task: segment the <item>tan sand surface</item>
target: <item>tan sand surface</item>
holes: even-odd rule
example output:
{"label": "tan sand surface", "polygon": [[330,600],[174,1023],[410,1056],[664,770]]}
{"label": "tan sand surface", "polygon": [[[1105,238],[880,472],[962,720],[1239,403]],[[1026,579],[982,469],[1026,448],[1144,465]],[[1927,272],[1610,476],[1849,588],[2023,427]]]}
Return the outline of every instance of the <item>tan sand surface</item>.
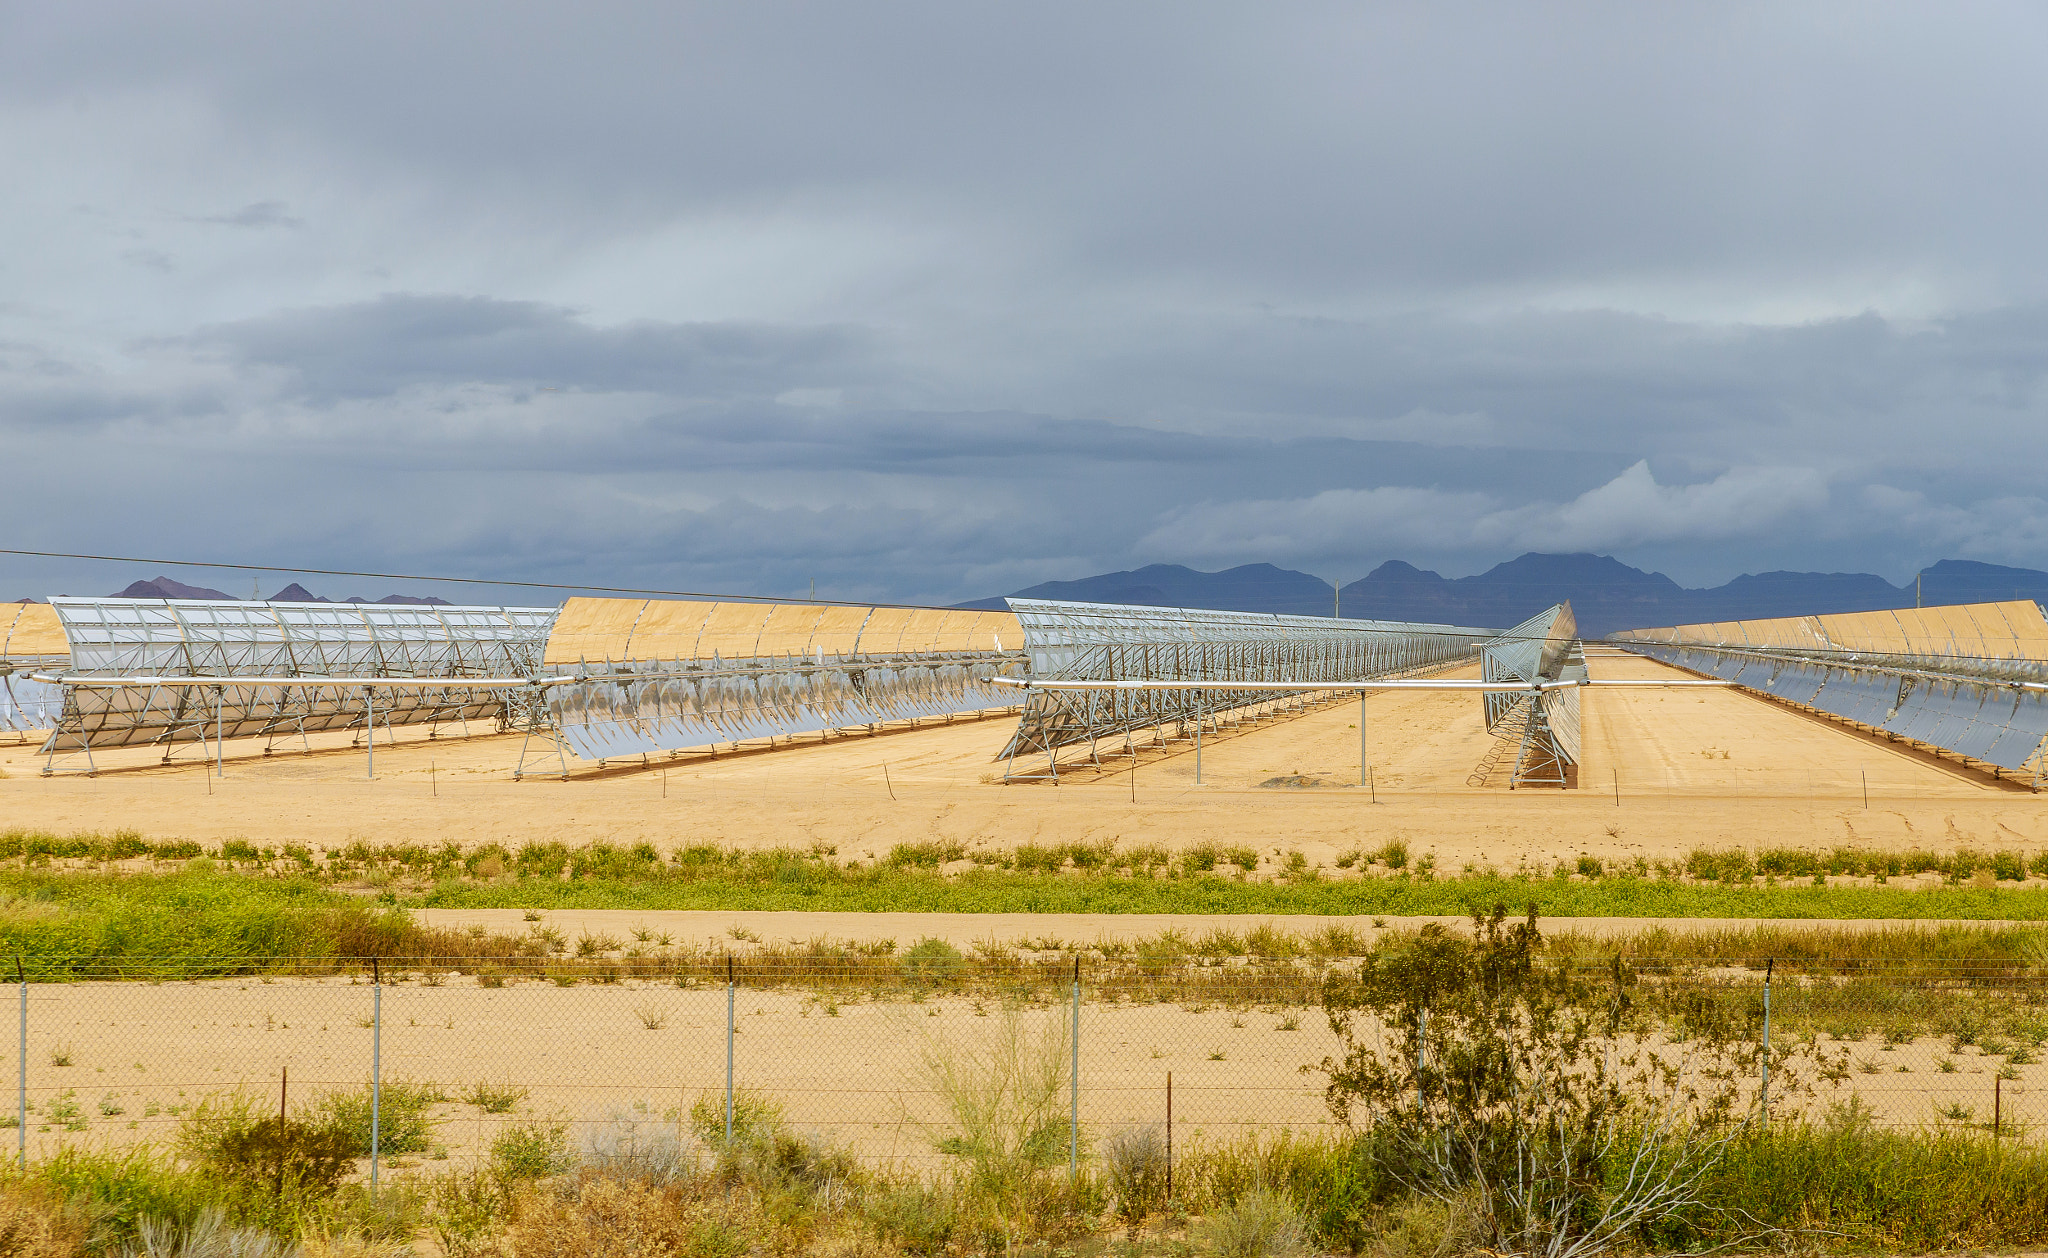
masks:
{"label": "tan sand surface", "polygon": [[[664,1124],[704,1097],[721,1105],[726,1063],[726,989],[636,982],[564,988],[533,980],[488,990],[461,976],[442,976],[430,987],[413,975],[374,991],[349,979],[35,985],[29,995],[30,1156],[46,1156],[62,1141],[117,1145],[172,1136],[181,1117],[203,1099],[240,1090],[274,1113],[283,1069],[297,1104],[365,1084],[370,1075],[373,1000],[381,1000],[381,1052],[385,1083],[433,1081],[451,1098],[433,1108],[444,1123],[434,1139],[454,1162],[476,1157],[506,1124],[539,1115],[572,1119],[579,1144],[607,1115],[639,1107]],[[734,1075],[738,1086],[778,1101],[792,1121],[872,1158],[935,1163],[930,1140],[943,1118],[923,1061],[929,1052],[961,1054],[990,1046],[1011,1013],[998,1001],[952,996],[887,1000],[743,987],[735,993]],[[1318,1011],[1266,1004],[1247,986],[1243,1000],[1193,1004],[1084,1003],[1081,1018],[1081,1121],[1092,1133],[1162,1118],[1169,1070],[1180,1138],[1313,1128],[1329,1123],[1314,1065],[1338,1045]],[[1990,1120],[1996,1085],[2004,1124],[2048,1121],[2048,1065],[2020,1064],[2017,1078],[1994,1084],[2001,1060],[1925,1037],[1888,1047],[1875,1038],[1848,1043],[1851,1088],[1885,1121],[1905,1125]],[[1030,1033],[1060,1035],[1071,1025],[1071,1006],[1056,998],[1015,1011]],[[513,1114],[491,1115],[462,1099],[479,1083],[522,1094]],[[398,1162],[433,1169],[439,1159],[414,1152]],[[1969,1111],[1962,1121],[1939,1117],[1954,1104]],[[14,1113],[11,1088],[0,1114]]]}
{"label": "tan sand surface", "polygon": [[[1059,784],[1002,784],[996,755],[1014,722],[998,718],[720,753],[604,770],[575,761],[573,779],[511,781],[516,735],[428,741],[416,732],[376,751],[376,780],[365,780],[365,755],[335,735],[316,753],[261,756],[261,747],[229,745],[224,778],[213,782],[191,748],[181,764],[152,768],[161,753],[135,748],[102,755],[100,776],[38,777],[41,761],[29,747],[0,748],[0,824],[66,831],[134,828],[152,836],[340,845],[350,841],[651,841],[665,848],[699,841],[752,847],[828,845],[845,858],[883,857],[896,842],[937,838],[985,848],[1068,841],[1247,844],[1267,855],[1295,849],[1328,866],[1344,851],[1398,839],[1442,868],[1542,866],[1588,853],[1607,859],[1679,856],[1695,847],[1778,845],[2020,849],[2048,847],[2042,796],[1743,693],[1701,689],[1585,691],[1583,789],[1564,792],[1466,784],[1490,744],[1472,695],[1385,691],[1364,701],[1372,788],[1359,788],[1358,703],[1347,701],[1205,739],[1199,786],[1193,749],[1184,743],[1064,776]],[[1598,676],[1680,677],[1677,671],[1641,658],[1596,656],[1589,664]],[[1275,778],[1316,783],[1270,787]]]}
{"label": "tan sand surface", "polygon": [[[143,985],[77,984],[30,989],[30,1133],[32,1157],[67,1139],[123,1143],[168,1135],[188,1107],[208,1096],[241,1090],[276,1105],[282,1068],[297,1103],[363,1085],[370,1075],[372,990],[366,983],[284,980]],[[382,990],[382,1062],[386,1082],[432,1080],[453,1098],[434,1111],[449,1121],[438,1139],[458,1155],[485,1149],[502,1124],[530,1114],[559,1115],[587,1125],[638,1104],[669,1117],[706,1095],[723,1098],[727,991],[640,983],[562,988],[531,980],[488,991],[458,977],[437,988],[393,983]],[[824,1131],[871,1157],[934,1159],[925,1131],[941,1117],[922,1058],[930,1048],[983,1046],[1000,1034],[1006,1011],[999,1002],[950,996],[886,1002],[742,988],[736,995],[735,1077],[739,1086],[775,1098],[799,1127]],[[1318,1086],[1298,1070],[1334,1046],[1326,1022],[1311,1012],[1292,1011],[1296,1029],[1279,1030],[1286,1016],[1249,1003],[1239,1008],[1093,1004],[1084,1008],[1082,1121],[1092,1128],[1144,1120],[1163,1110],[1165,1072],[1175,1071],[1176,1115],[1184,1130],[1229,1135],[1247,1127],[1312,1127],[1327,1122]],[[479,1082],[528,1093],[514,1116],[489,1116],[460,1098]],[[1065,1035],[1072,1008],[1060,1000],[1019,1011],[1034,1034]],[[68,1131],[51,1106],[69,1099],[83,1120]]]}
{"label": "tan sand surface", "polygon": [[69,657],[70,647],[54,609],[46,604],[0,603],[0,659],[14,658],[23,659]]}
{"label": "tan sand surface", "polygon": [[1021,649],[1024,633],[1015,613],[913,608],[572,597],[565,602],[551,630],[544,658],[549,665],[604,661],[708,659],[715,654],[727,660],[791,656],[953,652]]}

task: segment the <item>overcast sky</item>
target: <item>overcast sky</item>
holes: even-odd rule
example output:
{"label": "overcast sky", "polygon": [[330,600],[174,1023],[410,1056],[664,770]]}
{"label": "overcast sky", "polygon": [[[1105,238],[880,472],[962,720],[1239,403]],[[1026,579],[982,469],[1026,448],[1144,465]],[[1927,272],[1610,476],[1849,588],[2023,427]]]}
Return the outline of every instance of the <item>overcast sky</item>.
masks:
{"label": "overcast sky", "polygon": [[[2048,136],[2048,10],[2028,5],[1084,5],[100,4],[0,4],[0,470],[8,546],[770,594],[948,602],[1142,563],[1275,563],[1349,581],[1390,557],[1465,575],[1527,550],[1597,550],[1697,586],[1772,567],[1908,574],[1944,556],[2048,567]],[[103,591],[146,571],[0,558],[0,597]],[[308,579],[321,592],[383,594],[393,583]],[[245,592],[246,575],[170,571]]]}

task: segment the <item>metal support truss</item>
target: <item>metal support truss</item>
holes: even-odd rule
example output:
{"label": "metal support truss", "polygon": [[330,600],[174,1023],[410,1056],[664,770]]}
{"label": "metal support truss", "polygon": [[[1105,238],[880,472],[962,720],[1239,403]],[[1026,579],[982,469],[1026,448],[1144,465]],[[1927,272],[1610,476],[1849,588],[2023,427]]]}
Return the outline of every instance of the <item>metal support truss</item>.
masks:
{"label": "metal support truss", "polygon": [[1629,631],[1615,636],[1614,644],[1691,671],[1720,678],[1854,725],[1979,764],[1995,775],[2031,771],[2038,780],[2048,731],[2048,619],[2036,601],[2012,601],[1691,625]]}
{"label": "metal support truss", "polygon": [[1994,775],[2040,769],[2048,727],[2048,662],[1906,653],[1890,656],[1874,653],[1618,639],[1617,645],[1697,674],[1719,678],[1871,730],[1989,766]]}
{"label": "metal support truss", "polygon": [[499,691],[537,675],[554,609],[528,608],[58,598],[51,600],[72,649],[67,669],[51,680],[62,687],[62,711],[44,747],[46,775],[67,758],[82,756],[89,771],[94,748],[158,745],[168,762],[177,751],[233,738],[300,738],[318,731],[368,732],[371,708],[366,685],[378,690],[374,716],[380,725],[487,722],[502,729],[505,710]]}
{"label": "metal support truss", "polygon": [[[1515,749],[1508,788],[1527,786],[1574,787],[1577,783],[1577,768],[1581,753],[1579,687],[1488,693],[1484,699],[1487,730]],[[1549,681],[1586,681],[1587,674],[1572,609],[1568,602],[1555,605],[1501,635],[1481,649],[1482,679],[1537,684]],[[1482,785],[1503,755],[1492,751],[1469,781]]]}
{"label": "metal support truss", "polygon": [[68,656],[0,658],[0,739],[13,742],[27,742],[32,734],[41,737],[57,723],[63,707],[62,689],[33,675],[51,670],[60,670],[68,664]]}
{"label": "metal support truss", "polygon": [[[1128,747],[1132,733],[1150,729],[1158,740],[1189,736],[1187,732],[1271,710],[1274,703],[1299,707],[1317,683],[1410,677],[1469,663],[1494,631],[1453,626],[1186,609],[1008,599],[1023,626],[1033,681],[1042,680],[1202,682],[1201,688],[1031,688],[1017,730],[997,758],[1007,761],[1006,781],[1058,775],[1058,749],[1087,744],[1090,762],[1098,763],[1102,740],[1119,737]],[[1248,683],[1302,683],[1301,690],[1276,692]],[[1044,775],[1027,770],[1040,754],[1047,759]],[[1018,757],[1026,758],[1027,772],[1016,771]]]}
{"label": "metal support truss", "polygon": [[515,781],[541,773],[568,781],[567,755],[561,731],[549,707],[544,682],[537,682],[526,687],[504,692],[504,721],[507,728],[521,734],[521,748],[512,773]]}
{"label": "metal support truss", "polygon": [[991,684],[997,676],[1021,677],[1027,661],[1020,650],[808,655],[725,660],[715,654],[706,659],[589,662],[548,679],[546,710],[557,733],[579,756],[590,759],[634,755],[989,710],[1011,706],[1016,697]]}
{"label": "metal support truss", "polygon": [[[1289,711],[1301,711],[1348,693],[1409,690],[1464,692],[1515,699],[1492,732],[1500,740],[1469,784],[1482,786],[1491,767],[1513,750],[1518,762],[1528,761],[1525,784],[1571,785],[1578,747],[1577,693],[1584,689],[1727,687],[1735,683],[1716,679],[1589,679],[1581,662],[1575,670],[1571,663],[1575,650],[1561,669],[1561,678],[1540,681],[1402,678],[1314,682],[1231,682],[1230,687],[1256,702],[1260,696],[1276,696]],[[1067,679],[1013,681],[999,678],[996,684],[1020,689],[1030,696],[1059,702],[1088,693],[1186,695],[1199,705],[1213,686],[1199,681]],[[1014,774],[1012,781],[1056,779],[1056,773],[1041,775]],[[1198,751],[1201,730],[1211,726],[1211,720],[1192,721]],[[1558,747],[1570,746],[1572,759],[1560,758]],[[1213,722],[1218,728],[1226,714],[1219,714]],[[1128,738],[1122,754],[1132,754]],[[1552,766],[1551,776],[1544,777],[1546,763]]]}

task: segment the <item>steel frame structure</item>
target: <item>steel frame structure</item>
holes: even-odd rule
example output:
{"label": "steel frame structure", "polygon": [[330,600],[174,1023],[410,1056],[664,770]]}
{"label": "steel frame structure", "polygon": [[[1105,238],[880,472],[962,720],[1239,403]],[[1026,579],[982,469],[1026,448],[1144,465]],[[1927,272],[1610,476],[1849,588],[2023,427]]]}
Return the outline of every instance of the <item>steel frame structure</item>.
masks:
{"label": "steel frame structure", "polygon": [[[1108,686],[1029,688],[1016,732],[996,758],[1006,761],[1005,781],[1058,778],[1058,750],[1086,743],[1090,762],[1100,764],[1100,740],[1122,736],[1123,746],[1116,754],[1133,754],[1132,734],[1149,728],[1158,742],[1182,739],[1222,720],[1262,719],[1275,704],[1295,709],[1325,699],[1312,684],[1411,677],[1469,663],[1495,631],[1443,625],[1009,598],[1023,627],[1032,680],[1216,682],[1196,689]],[[1017,772],[1017,756],[1046,755],[1045,773]],[[1299,690],[1273,690],[1272,685],[1309,682]]]}
{"label": "steel frame structure", "polygon": [[63,669],[70,659],[59,622],[46,605],[25,602],[0,605],[0,734],[8,734],[15,743],[27,742],[29,735],[47,731],[56,722],[62,706],[62,690],[29,674]]}
{"label": "steel frame structure", "polygon": [[[1482,786],[1511,746],[1514,750],[1508,788],[1527,786],[1575,787],[1581,754],[1580,686],[1485,693],[1484,698],[1486,730],[1500,740],[1468,781]],[[1573,611],[1567,601],[1550,607],[1485,644],[1481,651],[1482,679],[1491,682],[1519,682],[1534,686],[1548,681],[1586,681],[1587,675]]]}
{"label": "steel frame structure", "polygon": [[815,733],[1013,707],[1015,699],[990,685],[994,677],[1021,674],[1025,661],[1014,617],[1004,613],[956,609],[657,599],[633,600],[578,598],[567,600],[549,643],[543,709],[522,749],[515,777],[524,776],[536,757],[566,775],[566,748],[587,759],[653,755],[755,739]]}
{"label": "steel frame structure", "polygon": [[545,706],[552,728],[582,758],[593,759],[661,753],[696,747],[963,713],[1014,706],[1014,697],[990,684],[995,677],[1021,675],[1025,657],[1020,650],[833,654],[820,650],[807,657],[791,655],[725,660],[715,654],[706,659],[603,661],[596,672],[582,671],[549,678]]}
{"label": "steel frame structure", "polygon": [[63,688],[30,675],[65,668],[69,656],[17,656],[0,659],[0,733],[14,734],[18,741],[26,741],[29,734],[48,731],[58,722],[63,706]]}
{"label": "steel frame structure", "polygon": [[1995,777],[2030,769],[2038,785],[2043,738],[2048,738],[2048,661],[1911,653],[1874,656],[1868,652],[1721,642],[1659,642],[1646,636],[1674,631],[1652,630],[1620,635],[1613,644],[1700,675],[1716,677],[1871,730],[1990,766]]}
{"label": "steel frame structure", "polygon": [[51,600],[72,650],[62,676],[63,710],[43,749],[46,775],[55,771],[60,757],[82,756],[90,773],[94,748],[160,744],[167,762],[180,748],[237,737],[276,739],[336,730],[374,733],[375,726],[486,722],[499,729],[514,727],[523,699],[516,687],[539,676],[546,638],[556,612],[549,608],[58,598]]}

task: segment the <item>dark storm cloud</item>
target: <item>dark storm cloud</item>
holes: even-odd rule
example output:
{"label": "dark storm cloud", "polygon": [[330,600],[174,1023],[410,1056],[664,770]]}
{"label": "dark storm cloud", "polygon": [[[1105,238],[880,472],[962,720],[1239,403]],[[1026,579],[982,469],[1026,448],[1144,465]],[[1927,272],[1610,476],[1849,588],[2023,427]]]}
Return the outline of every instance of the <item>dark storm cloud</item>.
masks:
{"label": "dark storm cloud", "polygon": [[433,567],[658,584],[950,599],[1147,561],[1274,561],[1347,578],[1392,555],[1469,572],[1527,547],[1604,549],[1699,582],[1767,566],[1871,568],[1898,577],[1943,554],[2048,565],[2048,512],[2034,470],[2048,454],[2048,268],[2034,238],[2048,201],[2048,166],[2020,159],[2048,140],[2047,19],[2030,7],[1742,6],[1057,6],[259,5],[45,6],[14,15],[0,50],[0,156],[23,175],[0,190],[0,412],[23,530],[83,548],[116,550],[175,515],[180,547],[342,567]]}

